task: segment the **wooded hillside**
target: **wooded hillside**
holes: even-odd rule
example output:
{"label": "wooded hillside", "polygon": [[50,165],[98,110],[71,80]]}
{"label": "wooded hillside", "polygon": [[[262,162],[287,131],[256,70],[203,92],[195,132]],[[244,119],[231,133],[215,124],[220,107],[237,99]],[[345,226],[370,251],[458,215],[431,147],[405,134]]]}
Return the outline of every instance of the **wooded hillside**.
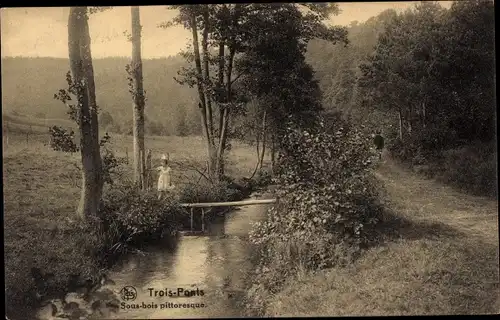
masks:
{"label": "wooded hillside", "polygon": [[[69,63],[67,59],[50,58],[34,58],[14,57],[16,58],[2,58],[2,112],[32,116],[37,118],[62,119],[68,119],[67,108],[53,97],[60,89],[66,86],[65,75],[69,68]],[[173,80],[181,66],[186,62],[179,56],[162,59],[144,60],[144,84],[146,92],[146,111],[147,125],[152,133],[163,134],[173,134],[180,130],[196,132],[200,126],[194,96],[195,91],[185,86],[181,86]],[[127,83],[126,64],[130,62],[128,58],[120,58],[94,59],[97,101],[101,109],[101,115],[106,119],[100,123],[105,126],[112,123],[114,128],[122,131],[124,127],[132,122],[132,102]]]}

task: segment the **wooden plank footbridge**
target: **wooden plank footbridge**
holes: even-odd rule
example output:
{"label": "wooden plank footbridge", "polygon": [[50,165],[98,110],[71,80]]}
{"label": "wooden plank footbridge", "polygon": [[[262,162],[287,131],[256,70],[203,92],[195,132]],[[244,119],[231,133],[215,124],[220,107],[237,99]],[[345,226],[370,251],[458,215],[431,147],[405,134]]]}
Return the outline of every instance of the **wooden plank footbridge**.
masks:
{"label": "wooden plank footbridge", "polygon": [[[198,203],[181,203],[180,205],[181,207],[190,208],[190,233],[196,232],[193,230],[194,208],[200,208],[202,209],[201,213],[201,217],[202,227],[201,233],[204,233],[205,229],[205,214],[209,212],[212,208],[217,207],[230,207],[241,206],[258,205],[271,204],[276,202],[276,199],[253,199],[255,200],[250,200],[227,202],[220,202]],[[208,207],[209,209],[205,211]]]}

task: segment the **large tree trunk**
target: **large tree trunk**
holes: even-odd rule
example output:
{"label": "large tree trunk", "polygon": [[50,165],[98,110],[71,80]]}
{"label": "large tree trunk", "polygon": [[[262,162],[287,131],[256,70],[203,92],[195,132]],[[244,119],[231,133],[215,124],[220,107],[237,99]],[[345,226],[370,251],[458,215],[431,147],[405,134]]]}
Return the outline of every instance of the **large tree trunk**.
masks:
{"label": "large tree trunk", "polygon": [[190,22],[193,40],[193,49],[195,58],[195,62],[197,74],[197,85],[200,102],[199,105],[202,118],[202,125],[206,140],[208,153],[209,161],[207,161],[208,167],[208,172],[210,177],[213,177],[214,171],[215,170],[214,165],[213,159],[215,158],[212,135],[210,133],[210,129],[208,124],[207,113],[207,105],[205,97],[205,93],[203,81],[203,74],[201,64],[201,60],[199,47],[198,34],[198,30],[196,22],[196,13],[191,12],[191,17]]}
{"label": "large tree trunk", "polygon": [[97,216],[102,193],[101,163],[98,137],[97,114],[95,99],[95,91],[93,75],[87,12],[87,7],[71,7],[68,20],[68,43],[70,67],[72,76],[73,83],[77,84],[78,90],[77,96],[79,107],[79,112],[78,119],[80,138],[80,146],[82,162],[82,187],[80,201],[77,211],[77,215],[81,218],[85,218],[89,216]]}
{"label": "large tree trunk", "polygon": [[89,101],[90,117],[92,132],[93,158],[95,171],[94,172],[96,184],[96,198],[98,198],[100,202],[104,182],[102,168],[102,161],[100,151],[99,126],[98,119],[98,108],[96,99],[93,63],[91,51],[91,41],[89,27],[88,23],[85,23],[84,43],[82,49],[84,69],[87,80],[87,93]]}
{"label": "large tree trunk", "polygon": [[142,190],[146,188],[146,180],[145,176],[146,172],[145,162],[144,127],[144,116],[145,100],[143,88],[142,57],[141,59],[141,33],[140,14],[139,7],[135,6],[131,8],[132,32],[132,63],[133,95],[133,139],[134,161],[134,180]]}

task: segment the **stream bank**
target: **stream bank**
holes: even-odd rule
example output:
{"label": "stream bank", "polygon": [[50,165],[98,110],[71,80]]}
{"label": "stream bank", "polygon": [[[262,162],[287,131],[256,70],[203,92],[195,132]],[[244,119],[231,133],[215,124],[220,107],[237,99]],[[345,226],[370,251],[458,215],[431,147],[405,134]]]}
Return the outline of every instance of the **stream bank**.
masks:
{"label": "stream bank", "polygon": [[[259,221],[263,218],[269,205],[255,205],[236,208],[222,217],[215,217],[214,221],[207,226],[207,233],[199,236],[181,236],[172,253],[157,247],[128,257],[111,269],[102,286],[84,299],[80,293],[69,293],[64,301],[54,299],[39,311],[39,319],[60,319],[63,313],[70,315],[70,319],[134,318],[182,318],[235,317],[242,316],[243,300],[247,286],[245,282],[253,267],[250,261],[250,248],[246,239],[252,223]],[[256,192],[251,195],[249,199],[260,199],[269,197]]]}

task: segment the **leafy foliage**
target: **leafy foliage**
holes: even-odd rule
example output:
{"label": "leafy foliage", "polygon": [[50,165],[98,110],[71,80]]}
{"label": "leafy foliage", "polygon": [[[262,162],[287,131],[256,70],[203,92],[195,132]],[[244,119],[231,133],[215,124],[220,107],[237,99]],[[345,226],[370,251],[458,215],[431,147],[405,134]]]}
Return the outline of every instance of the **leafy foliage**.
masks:
{"label": "leafy foliage", "polygon": [[51,137],[50,142],[50,146],[53,150],[58,151],[73,153],[79,150],[77,146],[74,141],[74,131],[72,130],[69,131],[59,126],[53,126],[49,128],[49,133]]}
{"label": "leafy foliage", "polygon": [[[402,134],[423,149],[441,150],[452,147],[454,142],[467,143],[477,140],[487,141],[493,139],[494,125],[493,107],[494,103],[493,87],[494,77],[492,72],[494,47],[493,34],[494,27],[493,4],[488,1],[454,2],[448,11],[436,4],[429,2],[416,5],[413,9],[394,17],[388,23],[384,33],[379,37],[376,50],[366,63],[361,65],[363,75],[360,80],[372,104],[401,114],[403,121]],[[451,131],[454,137],[447,137]],[[434,141],[433,145],[429,143],[428,139]]]}
{"label": "leafy foliage", "polygon": [[111,188],[105,195],[101,204],[100,213],[100,219],[90,223],[94,228],[95,238],[98,244],[92,244],[91,247],[95,247],[94,254],[105,259],[110,259],[133,248],[138,248],[152,240],[170,236],[176,230],[180,228],[179,222],[184,214],[183,210],[175,201],[166,199],[159,200],[155,194],[140,191],[132,185],[121,185],[115,188]]}
{"label": "leafy foliage", "polygon": [[[439,170],[451,170],[446,181],[456,186],[463,176],[453,169],[457,161],[446,155],[475,144],[489,143],[495,140],[494,55],[494,6],[492,1],[455,1],[448,10],[434,2],[421,2],[401,14],[389,9],[363,23],[352,23],[349,29],[349,46],[333,45],[321,40],[310,41],[306,60],[314,67],[315,75],[324,94],[323,99],[325,109],[342,111],[344,118],[351,118],[353,122],[362,123],[372,132],[381,132],[392,155],[408,164],[418,166],[426,165],[436,169],[429,170],[439,176]],[[470,158],[470,165],[466,165],[480,177],[479,167],[471,164],[476,162]],[[482,157],[490,158],[495,156],[493,150],[491,155],[480,153]],[[471,177],[471,183],[476,183],[482,179]],[[447,165],[441,161],[451,161]]]}
{"label": "leafy foliage", "polygon": [[73,99],[72,96],[77,98],[82,95],[79,92],[85,88],[72,80],[71,71],[67,71],[66,76],[66,81],[69,89],[59,89],[58,93],[54,94],[54,99],[58,100],[66,104],[69,109],[67,112],[70,117],[70,119],[74,121],[79,124],[81,120],[80,113],[80,104],[84,102],[80,101],[76,101],[76,104],[69,101],[74,101],[74,97]]}
{"label": "leafy foliage", "polygon": [[242,191],[235,186],[224,180],[220,182],[209,186],[193,185],[186,185],[181,191],[179,195],[179,201],[186,203],[209,202],[218,202],[235,201],[242,200]]}
{"label": "leafy foliage", "polygon": [[117,159],[114,153],[110,147],[109,149],[109,145],[111,138],[106,131],[104,137],[100,141],[100,145],[102,164],[102,175],[104,183],[112,185],[114,182],[113,177],[118,171],[120,167],[124,162],[126,160],[122,159],[121,160]]}
{"label": "leafy foliage", "polygon": [[279,287],[284,274],[292,276],[300,269],[314,270],[338,264],[347,263],[359,255],[360,251],[370,242],[368,230],[380,221],[381,207],[378,203],[378,186],[370,176],[369,170],[372,166],[372,160],[375,155],[370,147],[372,139],[346,123],[337,122],[334,127],[325,128],[325,124],[319,119],[316,126],[308,129],[289,122],[283,145],[287,146],[280,155],[277,182],[280,187],[277,192],[278,204],[269,211],[268,218],[253,229],[250,238],[257,248],[258,255],[262,257],[259,265],[257,286],[274,293]]}

